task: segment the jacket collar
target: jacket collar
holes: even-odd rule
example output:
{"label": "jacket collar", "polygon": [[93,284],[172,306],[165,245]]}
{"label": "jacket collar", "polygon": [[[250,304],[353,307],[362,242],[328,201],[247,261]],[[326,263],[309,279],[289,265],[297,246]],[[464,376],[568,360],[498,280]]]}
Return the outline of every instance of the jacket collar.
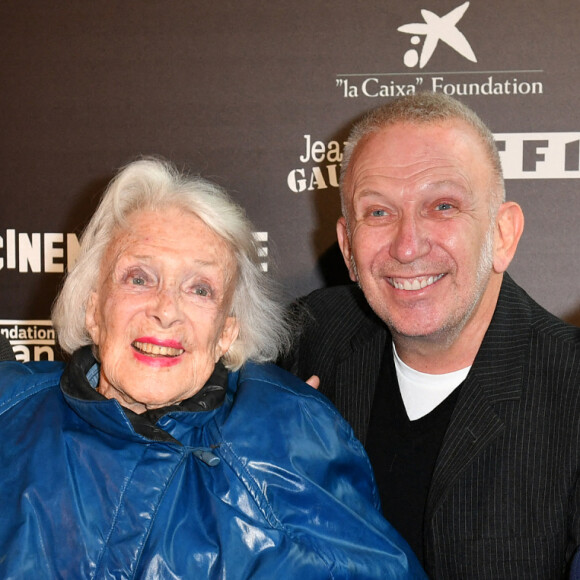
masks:
{"label": "jacket collar", "polygon": [[60,380],[61,389],[69,405],[88,422],[116,436],[141,439],[145,438],[157,441],[176,442],[174,438],[157,425],[161,418],[171,413],[190,413],[215,410],[224,403],[229,373],[219,361],[207,382],[198,393],[177,405],[173,405],[137,414],[123,407],[115,399],[107,399],[96,390],[98,383],[100,367],[93,354],[91,346],[87,346],[75,351]]}
{"label": "jacket collar", "polygon": [[390,342],[391,336],[387,327],[370,308],[361,290],[357,288],[354,294],[355,302],[353,307],[357,309],[357,326],[352,329],[350,340],[344,342],[341,350],[337,353],[337,360],[342,361],[337,365],[335,377],[335,391],[333,395],[334,402],[346,420],[353,428],[355,435],[361,442],[365,443],[375,390],[380,374],[383,355],[387,346]]}
{"label": "jacket collar", "polygon": [[530,310],[523,291],[505,274],[493,317],[471,369],[463,384],[442,445],[433,476],[427,505],[426,522],[430,520],[449,488],[469,464],[501,434],[505,428],[504,419],[497,413],[497,404],[504,402],[516,402],[521,396],[523,385],[523,369],[526,362],[526,346],[529,342],[530,328]]}
{"label": "jacket collar", "polygon": [[[523,368],[526,362],[526,346],[529,342],[531,314],[527,294],[505,273],[495,311],[470,372],[464,382],[444,440],[433,477],[427,515],[435,510],[446,489],[473,458],[494,441],[504,429],[504,424],[494,408],[499,402],[519,400],[523,386]],[[386,326],[373,314],[366,302],[363,308],[364,315],[341,353],[342,362],[338,365],[336,373],[336,404],[361,441],[365,442],[375,388],[379,377],[382,356],[393,356],[390,350],[391,336]]]}

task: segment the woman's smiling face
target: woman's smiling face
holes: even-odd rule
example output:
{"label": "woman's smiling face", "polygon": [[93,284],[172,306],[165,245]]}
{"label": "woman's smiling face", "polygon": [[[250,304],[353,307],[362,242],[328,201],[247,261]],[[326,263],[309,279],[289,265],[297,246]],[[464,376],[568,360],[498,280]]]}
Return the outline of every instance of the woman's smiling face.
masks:
{"label": "woman's smiling face", "polygon": [[105,397],[116,399],[124,406],[138,413],[175,403],[190,397],[200,390],[211,374],[216,363],[237,337],[238,327],[235,319],[229,313],[236,276],[235,260],[226,242],[194,215],[175,208],[169,208],[160,212],[138,211],[129,216],[125,229],[117,232],[106,250],[100,272],[98,287],[89,298],[86,317],[86,326],[98,350],[101,363],[99,390]]}

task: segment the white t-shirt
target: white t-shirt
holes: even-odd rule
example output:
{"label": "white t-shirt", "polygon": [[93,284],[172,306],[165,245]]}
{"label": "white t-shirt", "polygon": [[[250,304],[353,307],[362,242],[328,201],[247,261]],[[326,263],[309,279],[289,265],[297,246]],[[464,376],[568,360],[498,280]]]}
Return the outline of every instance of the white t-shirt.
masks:
{"label": "white t-shirt", "polygon": [[412,422],[428,414],[447,398],[466,378],[471,366],[445,374],[431,374],[420,372],[406,365],[399,357],[393,342],[394,361],[402,399],[408,416]]}

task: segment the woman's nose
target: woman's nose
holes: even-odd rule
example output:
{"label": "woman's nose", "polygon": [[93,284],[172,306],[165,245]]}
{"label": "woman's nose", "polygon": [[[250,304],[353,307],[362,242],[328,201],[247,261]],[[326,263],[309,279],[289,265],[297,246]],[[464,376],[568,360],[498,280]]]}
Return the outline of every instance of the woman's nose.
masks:
{"label": "woman's nose", "polygon": [[182,321],[183,315],[179,291],[171,288],[166,288],[159,291],[149,304],[148,315],[156,319],[164,329]]}

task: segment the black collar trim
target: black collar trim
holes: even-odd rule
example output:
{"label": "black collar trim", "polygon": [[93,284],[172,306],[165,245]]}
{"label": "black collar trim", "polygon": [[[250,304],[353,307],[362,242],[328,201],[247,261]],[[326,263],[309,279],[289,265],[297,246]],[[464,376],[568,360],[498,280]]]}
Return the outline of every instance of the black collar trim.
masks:
{"label": "black collar trim", "polygon": [[[168,413],[177,412],[202,412],[214,410],[222,405],[225,398],[228,378],[228,370],[218,361],[211,376],[199,392],[178,404],[151,410],[138,414],[124,407],[123,410],[136,432],[150,439],[161,441],[175,441],[170,435],[156,426],[157,422]],[[78,350],[74,353],[61,378],[61,388],[64,393],[76,399],[88,401],[101,401],[108,400],[95,389],[98,382],[93,386],[88,375],[93,375],[99,367],[89,345]]]}

